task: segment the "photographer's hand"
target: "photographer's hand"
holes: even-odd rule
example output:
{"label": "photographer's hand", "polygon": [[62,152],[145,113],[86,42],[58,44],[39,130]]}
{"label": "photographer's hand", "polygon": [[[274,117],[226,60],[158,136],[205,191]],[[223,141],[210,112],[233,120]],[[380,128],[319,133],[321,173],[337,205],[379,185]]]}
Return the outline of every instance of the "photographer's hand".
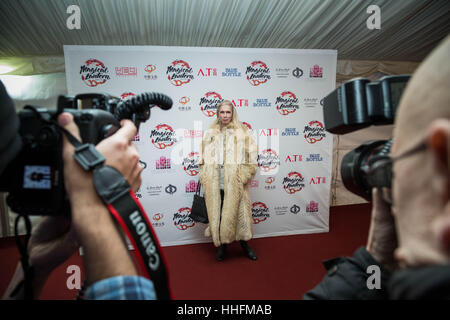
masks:
{"label": "photographer's hand", "polygon": [[113,135],[97,144],[96,149],[101,152],[106,159],[106,164],[115,168],[120,171],[127,180],[135,193],[138,190],[141,184],[141,177],[140,175],[143,169],[139,164],[139,154],[136,147],[132,141],[137,132],[136,128],[132,121],[128,120],[122,120],[121,123],[122,127]]}
{"label": "photographer's hand", "polygon": [[[106,207],[98,196],[94,187],[92,173],[84,171],[78,163],[73,158],[74,148],[64,135],[63,155],[65,187],[70,199],[72,214],[72,222],[76,231],[77,238],[84,251],[83,259],[86,272],[86,280],[88,284],[107,278],[120,275],[133,275],[137,274],[132,258],[129,253],[122,235],[115,225],[114,221]],[[125,122],[124,126],[112,136],[102,141],[96,148],[106,157],[106,163],[113,166],[121,172],[134,188],[139,187],[140,182],[138,158],[136,150],[128,143],[137,130]],[[73,135],[80,140],[80,134],[71,114],[62,112],[58,119],[59,124],[63,126]]]}
{"label": "photographer's hand", "polygon": [[392,215],[390,206],[383,200],[380,190],[374,188],[372,191],[372,208],[370,228],[366,248],[369,253],[378,261],[391,269],[395,269],[398,267],[394,257],[394,252],[397,247],[397,236],[395,226],[395,221],[393,215]]}

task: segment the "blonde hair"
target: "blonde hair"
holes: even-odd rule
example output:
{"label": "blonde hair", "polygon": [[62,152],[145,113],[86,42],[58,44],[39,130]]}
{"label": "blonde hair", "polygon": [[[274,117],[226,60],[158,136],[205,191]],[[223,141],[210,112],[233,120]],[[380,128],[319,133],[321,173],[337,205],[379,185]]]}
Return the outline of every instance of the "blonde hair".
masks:
{"label": "blonde hair", "polygon": [[222,106],[228,105],[232,107],[232,118],[230,122],[231,127],[238,128],[242,127],[241,126],[241,124],[238,118],[236,110],[232,102],[228,100],[224,100],[218,105],[217,110],[216,118],[217,116],[217,118],[215,122],[216,125],[220,126],[221,123],[219,117],[219,113]]}

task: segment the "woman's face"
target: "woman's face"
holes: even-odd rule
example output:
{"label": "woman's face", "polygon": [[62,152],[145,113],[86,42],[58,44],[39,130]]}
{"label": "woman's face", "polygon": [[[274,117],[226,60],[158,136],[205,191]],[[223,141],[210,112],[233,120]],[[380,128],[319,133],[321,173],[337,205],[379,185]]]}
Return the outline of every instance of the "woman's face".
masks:
{"label": "woman's face", "polygon": [[219,119],[223,126],[229,124],[232,118],[232,109],[233,107],[229,105],[222,105],[219,112]]}

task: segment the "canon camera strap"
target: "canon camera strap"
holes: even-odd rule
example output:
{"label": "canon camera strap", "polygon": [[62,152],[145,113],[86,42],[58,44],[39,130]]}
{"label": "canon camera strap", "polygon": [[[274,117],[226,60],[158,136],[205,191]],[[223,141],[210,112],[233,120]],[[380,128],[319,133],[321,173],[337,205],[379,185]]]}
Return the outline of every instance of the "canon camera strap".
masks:
{"label": "canon camera strap", "polygon": [[157,297],[160,300],[168,300],[172,299],[169,287],[168,276],[165,262],[159,242],[143,208],[127,181],[119,171],[112,167],[104,165],[105,159],[101,153],[97,150],[93,144],[81,144],[70,132],[59,126],[69,140],[75,147],[74,159],[87,171],[93,171],[93,177],[94,185],[98,194],[102,200],[107,206],[109,211],[123,229],[134,247],[138,262],[148,278],[152,280],[154,284]]}

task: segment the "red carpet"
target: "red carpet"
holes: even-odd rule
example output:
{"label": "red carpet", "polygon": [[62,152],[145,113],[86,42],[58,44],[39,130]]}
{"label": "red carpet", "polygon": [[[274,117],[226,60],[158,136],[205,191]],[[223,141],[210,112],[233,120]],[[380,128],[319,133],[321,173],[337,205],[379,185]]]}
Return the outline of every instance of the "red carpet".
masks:
{"label": "red carpet", "polygon": [[[249,243],[258,255],[258,261],[252,261],[245,257],[239,243],[229,244],[225,260],[219,263],[215,259],[216,248],[211,243],[179,246],[163,247],[169,268],[171,288],[175,299],[215,300],[242,299],[300,299],[306,291],[312,288],[321,280],[325,273],[321,261],[341,255],[351,255],[354,250],[366,242],[370,219],[370,204],[348,206],[332,207],[330,214],[330,232],[326,233],[252,239]],[[81,257],[77,254],[53,272],[43,291],[41,299],[73,299],[77,292],[66,288],[67,275],[66,270],[70,264],[81,265]],[[3,293],[14,270],[18,257],[13,238],[0,239],[0,292]]]}

